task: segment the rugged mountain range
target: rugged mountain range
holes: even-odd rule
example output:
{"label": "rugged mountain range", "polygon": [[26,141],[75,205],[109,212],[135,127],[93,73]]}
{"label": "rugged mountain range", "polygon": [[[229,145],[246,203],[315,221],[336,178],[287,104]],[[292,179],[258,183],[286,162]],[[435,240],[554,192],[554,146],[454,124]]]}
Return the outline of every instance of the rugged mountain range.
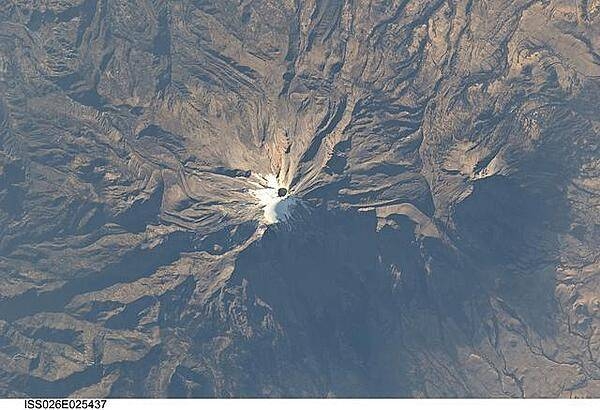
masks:
{"label": "rugged mountain range", "polygon": [[600,397],[600,0],[509,1],[505,0],[162,0],[4,0],[0,2],[0,392],[1,396],[172,397],[374,397]]}

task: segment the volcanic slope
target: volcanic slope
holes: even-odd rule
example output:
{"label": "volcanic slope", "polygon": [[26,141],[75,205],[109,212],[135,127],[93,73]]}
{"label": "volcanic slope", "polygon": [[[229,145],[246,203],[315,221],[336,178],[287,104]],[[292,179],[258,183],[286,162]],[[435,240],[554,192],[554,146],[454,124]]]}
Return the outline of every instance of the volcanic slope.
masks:
{"label": "volcanic slope", "polygon": [[600,4],[599,0],[489,1],[455,0],[323,1],[10,0],[0,2],[0,394],[4,397],[41,396],[129,397],[364,396],[421,397],[600,397]]}

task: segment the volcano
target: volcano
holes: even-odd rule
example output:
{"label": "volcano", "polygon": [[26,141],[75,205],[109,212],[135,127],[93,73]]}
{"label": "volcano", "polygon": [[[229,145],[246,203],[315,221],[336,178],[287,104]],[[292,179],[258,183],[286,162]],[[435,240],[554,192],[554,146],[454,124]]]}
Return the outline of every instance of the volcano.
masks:
{"label": "volcano", "polygon": [[0,2],[0,391],[7,397],[600,397],[600,2],[590,1],[289,0],[121,1],[69,0],[36,2],[15,0]]}

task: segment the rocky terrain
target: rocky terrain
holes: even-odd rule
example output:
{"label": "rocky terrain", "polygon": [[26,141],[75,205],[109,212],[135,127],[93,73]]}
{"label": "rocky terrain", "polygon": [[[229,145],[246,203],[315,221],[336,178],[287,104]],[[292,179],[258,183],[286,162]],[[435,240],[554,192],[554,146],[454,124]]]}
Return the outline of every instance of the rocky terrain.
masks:
{"label": "rocky terrain", "polygon": [[412,0],[2,0],[0,4],[0,396],[175,397],[600,397],[600,0]]}

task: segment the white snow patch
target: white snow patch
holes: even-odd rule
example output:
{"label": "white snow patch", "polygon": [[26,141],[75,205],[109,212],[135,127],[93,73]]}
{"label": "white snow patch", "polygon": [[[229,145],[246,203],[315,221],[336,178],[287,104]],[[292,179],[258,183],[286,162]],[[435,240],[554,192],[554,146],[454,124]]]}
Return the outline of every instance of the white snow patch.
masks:
{"label": "white snow patch", "polygon": [[[274,224],[280,222],[287,222],[291,217],[291,212],[297,201],[295,198],[289,195],[289,188],[283,184],[279,183],[275,175],[270,174],[265,176],[258,175],[259,181],[257,185],[261,188],[252,191],[254,195],[258,200],[259,204],[263,209],[264,213],[264,218],[267,224]],[[281,197],[278,196],[278,189],[282,187],[288,189],[288,195]]]}

